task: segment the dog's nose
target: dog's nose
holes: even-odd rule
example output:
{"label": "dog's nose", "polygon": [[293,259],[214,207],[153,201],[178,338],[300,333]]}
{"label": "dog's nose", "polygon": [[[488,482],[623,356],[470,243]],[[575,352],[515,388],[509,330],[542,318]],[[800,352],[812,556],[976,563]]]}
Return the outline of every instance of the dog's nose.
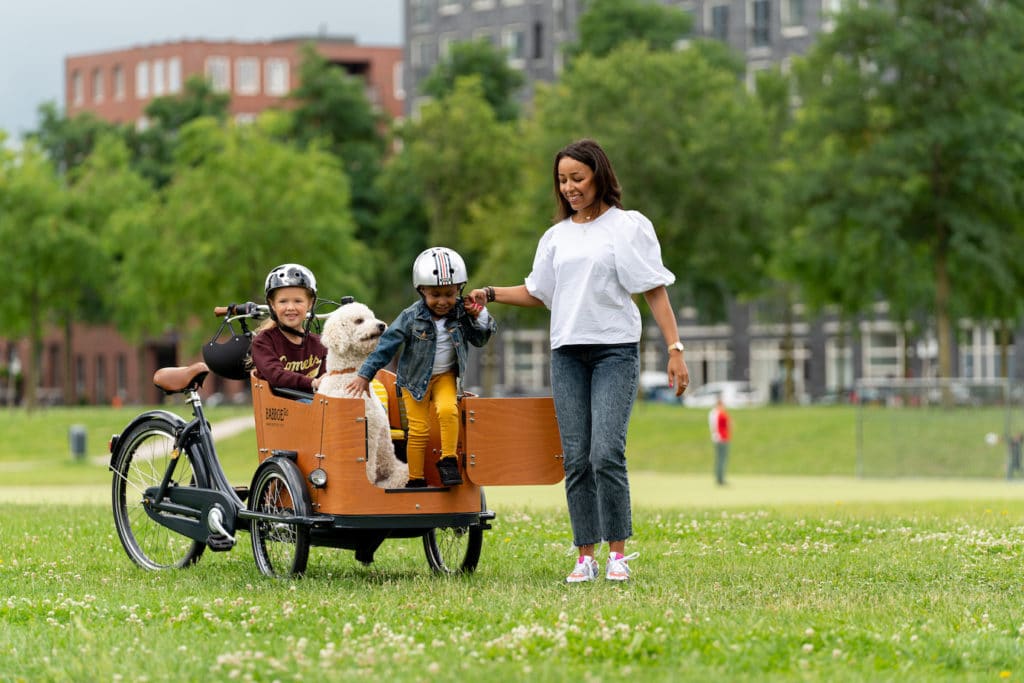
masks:
{"label": "dog's nose", "polygon": [[378,322],[378,330],[382,333],[384,332],[386,328],[386,324],[382,322]]}

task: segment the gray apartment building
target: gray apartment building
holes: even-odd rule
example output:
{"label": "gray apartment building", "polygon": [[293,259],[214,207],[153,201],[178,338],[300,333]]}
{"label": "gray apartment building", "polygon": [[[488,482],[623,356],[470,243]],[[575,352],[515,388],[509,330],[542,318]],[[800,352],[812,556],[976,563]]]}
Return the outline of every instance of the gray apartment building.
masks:
{"label": "gray apartment building", "polygon": [[[938,373],[935,340],[926,336],[924,341],[909,337],[900,324],[890,318],[884,302],[858,320],[841,322],[832,315],[809,317],[799,304],[783,315],[772,302],[749,303],[731,303],[726,321],[716,325],[700,324],[696,310],[685,306],[678,310],[681,337],[687,342],[686,358],[694,387],[712,381],[745,380],[767,394],[778,392],[789,364],[797,397],[810,400],[851,388],[857,378],[932,377]],[[586,7],[586,0],[405,0],[405,82],[407,112],[414,112],[422,98],[417,88],[453,42],[486,38],[508,51],[509,63],[522,70],[526,80],[523,99],[531,98],[535,82],[556,80],[563,67],[560,44],[577,40],[577,22]],[[693,37],[715,38],[727,43],[746,60],[748,85],[752,85],[757,71],[778,65],[785,71],[792,57],[805,53],[819,34],[830,30],[844,0],[661,0],[692,14]],[[498,344],[499,381],[508,392],[534,393],[547,387],[548,341],[546,330],[504,328]],[[1004,361],[995,329],[975,321],[961,320],[953,350],[954,375],[982,379],[1002,377]],[[656,330],[650,330],[643,347],[643,370],[664,370],[664,349]],[[1010,347],[1007,364],[1010,378],[1018,378],[1024,370],[1024,358],[1018,358],[1015,345]]]}

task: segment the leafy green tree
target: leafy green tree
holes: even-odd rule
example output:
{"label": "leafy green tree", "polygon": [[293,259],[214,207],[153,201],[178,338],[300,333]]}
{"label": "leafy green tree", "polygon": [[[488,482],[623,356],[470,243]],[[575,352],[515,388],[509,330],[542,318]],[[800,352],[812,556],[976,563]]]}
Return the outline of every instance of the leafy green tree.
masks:
{"label": "leafy green tree", "polygon": [[441,59],[421,86],[423,93],[437,99],[442,99],[453,93],[460,78],[476,75],[480,78],[484,98],[493,109],[499,121],[514,121],[520,116],[517,94],[526,81],[522,73],[508,65],[507,54],[497,48],[487,38],[474,41],[453,43],[447,56]]}
{"label": "leafy green tree", "polygon": [[[377,179],[377,193],[388,200],[382,203],[377,219],[377,230],[369,245],[374,263],[373,272],[374,280],[369,301],[378,317],[390,321],[415,298],[411,282],[411,267],[416,256],[429,246],[430,226],[423,195],[423,184],[417,177],[414,161],[405,148],[387,159]],[[431,169],[419,169],[430,174]],[[401,128],[397,134],[402,137]]]}
{"label": "leafy green tree", "polygon": [[37,107],[40,120],[38,130],[30,133],[27,137],[35,141],[46,154],[59,172],[67,172],[81,164],[87,159],[101,136],[117,130],[117,126],[101,119],[88,111],[69,118],[59,111],[56,104],[52,102],[47,102]]}
{"label": "leafy green tree", "polygon": [[175,149],[180,129],[189,122],[202,117],[213,117],[220,121],[227,120],[231,97],[225,93],[217,93],[206,79],[199,76],[192,76],[185,82],[182,94],[154,98],[145,109],[147,124],[144,128],[128,127],[125,133],[129,146],[134,150],[135,163],[139,171],[157,187],[162,187],[170,181]]}
{"label": "leafy green tree", "polygon": [[654,51],[669,51],[692,30],[692,19],[688,13],[676,7],[663,5],[653,0],[591,0],[578,22],[579,42],[565,46],[566,52],[571,58],[587,54],[599,57],[607,56],[627,42],[644,41]]}
{"label": "leafy green tree", "polygon": [[521,175],[521,153],[515,124],[500,121],[484,97],[479,76],[461,78],[449,97],[427,103],[422,109],[419,119],[405,131],[405,151],[409,166],[423,200],[429,222],[428,243],[449,245],[457,249],[469,263],[478,262],[497,236],[491,227],[491,218],[506,211],[515,198]]}
{"label": "leafy green tree", "polygon": [[65,310],[68,297],[74,297],[81,280],[81,269],[91,266],[92,256],[98,251],[96,240],[80,225],[68,219],[66,194],[53,164],[35,142],[29,141],[19,152],[11,152],[0,146],[0,245],[0,267],[5,273],[5,305],[0,308],[0,336],[29,339],[29,358],[21,359],[25,367],[25,403],[30,409],[36,406],[43,335],[47,328],[53,324],[56,312]]}
{"label": "leafy green tree", "polygon": [[73,344],[73,322],[107,322],[119,300],[119,292],[112,285],[116,279],[116,271],[125,251],[133,246],[123,242],[113,231],[113,217],[120,212],[147,201],[153,191],[147,180],[133,170],[129,150],[121,136],[111,133],[100,138],[88,158],[68,175],[66,190],[66,219],[82,231],[83,247],[77,257],[73,284],[54,303],[54,313],[64,330],[64,397],[74,396],[74,384],[72,354]]}
{"label": "leafy green tree", "polygon": [[[214,306],[247,300],[263,301],[263,277],[273,266],[286,262],[302,262],[317,274],[321,297],[335,300],[346,294],[361,296],[367,291],[360,267],[367,257],[366,249],[355,237],[355,227],[349,205],[349,183],[336,157],[314,145],[302,150],[273,139],[257,125],[225,126],[210,118],[200,118],[182,127],[172,182],[152,201],[117,215],[115,228],[120,238],[133,246],[125,252],[119,273],[118,325],[133,340],[171,327],[181,330],[191,353],[197,347],[200,334],[211,329],[209,314]],[[198,320],[201,332],[189,336]]]}
{"label": "leafy green tree", "polygon": [[340,158],[350,181],[352,210],[359,228],[359,239],[369,240],[375,231],[375,218],[382,200],[376,193],[375,184],[388,143],[384,133],[385,120],[366,97],[364,82],[332,64],[317,52],[313,44],[303,46],[299,85],[288,97],[294,102],[289,137],[301,146],[316,145]]}
{"label": "leafy green tree", "polygon": [[[602,58],[585,55],[576,60],[557,86],[539,91],[536,106],[541,146],[549,160],[567,142],[583,137],[596,138],[609,153],[622,186],[625,207],[638,209],[650,218],[659,234],[664,260],[677,275],[677,290],[708,318],[722,319],[727,295],[759,290],[769,254],[770,230],[762,213],[772,171],[770,129],[764,110],[728,69],[706,59],[702,51],[653,52],[643,44],[631,43]],[[550,212],[550,199],[538,211]]]}
{"label": "leafy green tree", "polygon": [[805,209],[791,239],[805,290],[814,297],[830,299],[848,313],[861,311],[880,297],[887,299],[902,318],[921,307],[932,311],[937,330],[940,374],[952,375],[951,343],[955,316],[983,311],[1015,316],[1024,279],[1019,256],[1024,245],[1021,216],[1024,203],[1019,180],[1024,170],[1024,95],[1016,75],[1024,66],[1024,9],[1016,2],[977,0],[902,0],[898,3],[875,1],[850,6],[796,70],[803,106],[792,139],[797,178],[792,196]]}

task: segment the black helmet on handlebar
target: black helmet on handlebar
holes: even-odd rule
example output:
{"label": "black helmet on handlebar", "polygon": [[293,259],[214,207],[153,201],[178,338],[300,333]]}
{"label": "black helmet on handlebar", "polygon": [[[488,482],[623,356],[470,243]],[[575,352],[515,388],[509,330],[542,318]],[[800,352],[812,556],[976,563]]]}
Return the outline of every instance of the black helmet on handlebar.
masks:
{"label": "black helmet on handlebar", "polygon": [[[276,315],[271,302],[271,294],[278,289],[288,287],[300,287],[306,289],[311,294],[310,314],[316,305],[317,293],[316,279],[311,270],[301,264],[287,263],[278,266],[271,270],[265,281],[265,294],[267,303],[270,308],[270,316],[276,323],[281,324]],[[300,335],[305,335],[309,330],[312,315],[308,315],[302,330],[290,330]]]}

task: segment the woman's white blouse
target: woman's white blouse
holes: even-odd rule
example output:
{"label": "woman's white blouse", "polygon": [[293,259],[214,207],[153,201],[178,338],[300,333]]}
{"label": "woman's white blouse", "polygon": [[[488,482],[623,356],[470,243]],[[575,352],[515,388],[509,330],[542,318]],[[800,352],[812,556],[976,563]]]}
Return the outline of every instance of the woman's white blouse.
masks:
{"label": "woman's white blouse", "polygon": [[660,245],[651,222],[640,213],[612,207],[593,222],[578,224],[566,219],[548,229],[538,244],[532,270],[525,280],[526,289],[551,310],[551,349],[573,344],[613,344],[638,342],[641,335],[641,316],[632,296],[675,281],[674,275],[662,263]]}

